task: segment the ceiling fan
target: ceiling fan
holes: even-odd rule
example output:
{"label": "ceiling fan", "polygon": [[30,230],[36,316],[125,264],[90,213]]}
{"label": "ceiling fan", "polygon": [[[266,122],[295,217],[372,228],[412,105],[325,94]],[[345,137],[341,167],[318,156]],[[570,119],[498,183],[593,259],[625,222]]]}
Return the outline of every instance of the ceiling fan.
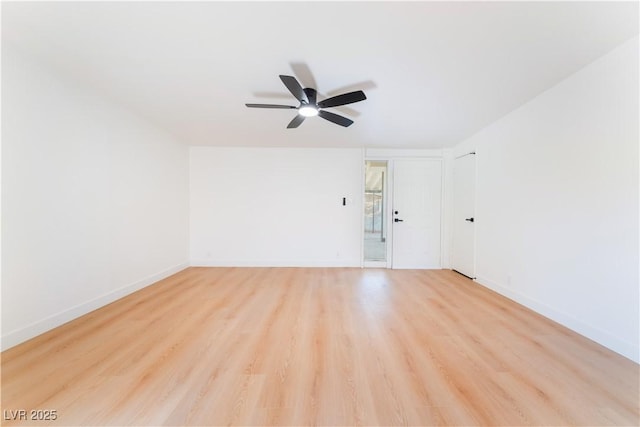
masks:
{"label": "ceiling fan", "polygon": [[287,88],[300,103],[298,107],[294,106],[270,104],[244,104],[248,107],[257,108],[288,109],[297,109],[298,113],[288,125],[287,128],[297,128],[308,117],[319,116],[327,120],[342,126],[347,127],[354,123],[353,121],[340,115],[324,110],[324,108],[336,107],[361,101],[367,99],[363,91],[355,91],[331,97],[317,103],[317,93],[316,89],[310,88],[303,88],[294,76],[280,75],[279,77]]}

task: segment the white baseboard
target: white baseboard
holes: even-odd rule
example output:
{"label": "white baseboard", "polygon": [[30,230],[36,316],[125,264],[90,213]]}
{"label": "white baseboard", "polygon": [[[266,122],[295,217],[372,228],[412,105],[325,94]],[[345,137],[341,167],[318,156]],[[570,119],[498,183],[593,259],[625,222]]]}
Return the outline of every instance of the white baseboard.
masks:
{"label": "white baseboard", "polygon": [[337,260],[313,260],[311,261],[297,260],[227,260],[195,259],[189,264],[193,267],[354,267],[361,268],[361,261]]}
{"label": "white baseboard", "polygon": [[188,263],[182,263],[117,289],[53,315],[32,323],[22,328],[10,332],[2,336],[0,346],[2,351],[21,343],[90,312],[95,310],[121,298],[156,282],[172,275],[188,267]]}
{"label": "white baseboard", "polygon": [[490,279],[478,276],[475,281],[481,285],[494,291],[550,319],[586,337],[635,362],[640,364],[640,347],[617,337],[606,331],[583,322],[566,313],[561,312],[539,301],[505,287]]}

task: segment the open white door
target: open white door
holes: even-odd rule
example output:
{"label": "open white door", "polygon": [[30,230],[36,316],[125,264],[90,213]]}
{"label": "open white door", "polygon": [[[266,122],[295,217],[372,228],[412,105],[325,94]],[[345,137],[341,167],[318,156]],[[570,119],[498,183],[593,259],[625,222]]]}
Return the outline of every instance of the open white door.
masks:
{"label": "open white door", "polygon": [[426,159],[412,159],[410,160],[395,160],[393,167],[393,205],[392,268],[399,269],[418,269],[441,268],[441,209],[442,187],[442,164],[440,160]]}
{"label": "open white door", "polygon": [[468,154],[454,160],[453,183],[453,216],[452,268],[456,271],[471,278],[475,278],[475,167],[475,154]]}

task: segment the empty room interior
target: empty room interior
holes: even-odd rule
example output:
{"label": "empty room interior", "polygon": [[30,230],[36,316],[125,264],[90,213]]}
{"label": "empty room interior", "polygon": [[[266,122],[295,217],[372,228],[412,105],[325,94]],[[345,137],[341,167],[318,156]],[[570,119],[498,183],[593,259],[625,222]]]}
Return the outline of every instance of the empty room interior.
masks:
{"label": "empty room interior", "polygon": [[640,425],[639,2],[333,2],[1,2],[1,33],[1,387],[2,425],[123,426],[269,425],[462,426]]}

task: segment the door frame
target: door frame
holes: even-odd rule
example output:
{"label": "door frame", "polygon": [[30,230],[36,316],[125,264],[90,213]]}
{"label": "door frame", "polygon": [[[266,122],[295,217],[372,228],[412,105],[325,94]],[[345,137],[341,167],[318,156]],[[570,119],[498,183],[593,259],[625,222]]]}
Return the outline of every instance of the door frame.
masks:
{"label": "door frame", "polygon": [[[404,153],[397,155],[367,155],[366,152],[362,161],[362,171],[363,169],[361,192],[364,195],[365,188],[364,171],[366,161],[387,161],[387,175],[386,184],[387,190],[386,194],[387,200],[385,213],[386,217],[385,222],[385,227],[387,227],[387,236],[386,261],[364,261],[364,223],[361,229],[361,268],[382,268],[393,269],[393,222],[394,172],[394,160],[416,160],[423,159],[436,160],[441,163],[441,192],[440,233],[441,237],[440,250],[440,268],[444,268],[445,252],[445,224],[447,220],[445,216],[446,212],[446,197],[447,185],[446,181],[447,163],[443,155],[433,155],[429,154],[417,155],[408,155]],[[364,197],[362,197],[361,218],[364,218],[365,210],[365,204]]]}

